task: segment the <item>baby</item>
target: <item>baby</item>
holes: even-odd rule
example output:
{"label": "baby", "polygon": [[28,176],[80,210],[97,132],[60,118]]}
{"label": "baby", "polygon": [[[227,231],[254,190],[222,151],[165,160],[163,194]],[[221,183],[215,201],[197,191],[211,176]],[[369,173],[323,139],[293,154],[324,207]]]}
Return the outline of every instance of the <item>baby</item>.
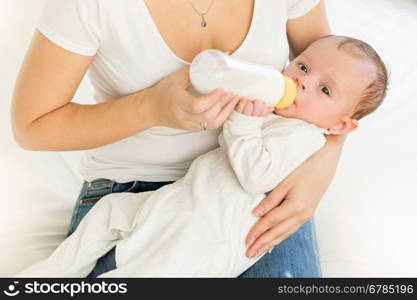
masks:
{"label": "baby", "polygon": [[224,125],[219,138],[219,147],[195,159],[183,178],[156,191],[141,193],[118,193],[105,196],[93,207],[74,232],[47,258],[19,273],[16,277],[86,277],[94,267],[97,259],[116,246],[116,269],[102,274],[98,277],[236,277],[257,261],[263,254],[253,258],[246,257],[245,236],[258,219],[251,212],[264,197],[300,164],[325,144],[325,134],[344,135],[358,128],[358,120],[372,112],[381,104],[386,92],[387,82],[387,70],[377,54],[368,44],[355,39],[339,36],[327,36],[314,42],[285,69],[284,74],[294,79],[297,85],[297,96],[295,102],[287,109],[272,109],[261,102],[241,99]]}

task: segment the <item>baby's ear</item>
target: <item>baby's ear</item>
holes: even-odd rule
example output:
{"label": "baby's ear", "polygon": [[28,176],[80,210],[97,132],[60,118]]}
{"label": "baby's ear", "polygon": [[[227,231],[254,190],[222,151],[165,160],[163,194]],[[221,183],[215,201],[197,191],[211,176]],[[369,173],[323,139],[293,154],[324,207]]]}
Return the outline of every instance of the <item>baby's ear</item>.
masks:
{"label": "baby's ear", "polygon": [[334,126],[328,129],[329,133],[335,135],[346,135],[351,132],[357,129],[359,125],[359,124],[358,120],[346,117],[344,119]]}

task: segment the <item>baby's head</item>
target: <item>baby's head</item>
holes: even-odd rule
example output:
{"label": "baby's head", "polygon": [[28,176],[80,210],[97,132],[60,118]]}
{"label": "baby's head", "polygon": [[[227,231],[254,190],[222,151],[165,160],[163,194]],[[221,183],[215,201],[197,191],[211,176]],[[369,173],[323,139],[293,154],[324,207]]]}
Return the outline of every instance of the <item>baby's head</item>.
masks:
{"label": "baby's head", "polygon": [[290,63],[283,73],[293,79],[297,85],[297,95],[295,101],[290,107],[283,109],[275,109],[275,113],[284,117],[301,119],[326,129],[332,134],[346,134],[356,129],[360,119],[376,110],[382,102],[386,94],[388,79],[387,69],[381,59],[372,47],[363,41],[347,37],[330,35],[315,41],[303,52]]}

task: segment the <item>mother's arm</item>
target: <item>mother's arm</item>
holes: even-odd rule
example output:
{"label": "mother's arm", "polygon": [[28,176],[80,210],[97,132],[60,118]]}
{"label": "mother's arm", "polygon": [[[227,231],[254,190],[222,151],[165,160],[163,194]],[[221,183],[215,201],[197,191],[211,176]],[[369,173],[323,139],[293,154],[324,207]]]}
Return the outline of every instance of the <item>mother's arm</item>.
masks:
{"label": "mother's arm", "polygon": [[[313,217],[315,209],[330,183],[334,175],[345,138],[341,136],[328,136],[325,146],[309,158],[276,187],[254,210],[254,214],[261,217],[248,234],[246,240],[248,246],[247,257],[258,256],[267,251],[297,231],[300,226]],[[290,46],[295,56],[299,54],[313,41],[323,36],[330,34],[330,30],[324,6],[324,2],[320,1],[318,5],[302,17],[288,20],[287,25],[287,33]]]}
{"label": "mother's arm", "polygon": [[112,143],[154,126],[162,126],[192,130],[200,129],[200,122],[207,122],[208,128],[217,128],[225,121],[237,102],[232,102],[229,94],[219,90],[194,98],[186,89],[189,85],[188,66],[166,76],[152,86],[107,102],[91,105],[78,104],[71,101],[83,77],[93,60],[94,56],[85,56],[68,51],[52,42],[40,32],[36,30],[20,70],[14,89],[11,113],[12,130],[17,143],[24,149],[39,151],[62,151],[91,149]]}
{"label": "mother's arm", "polygon": [[322,0],[319,4],[302,17],[287,20],[287,34],[290,46],[294,55],[297,56],[307,48],[312,42],[321,37],[331,34],[324,5],[324,1]]}

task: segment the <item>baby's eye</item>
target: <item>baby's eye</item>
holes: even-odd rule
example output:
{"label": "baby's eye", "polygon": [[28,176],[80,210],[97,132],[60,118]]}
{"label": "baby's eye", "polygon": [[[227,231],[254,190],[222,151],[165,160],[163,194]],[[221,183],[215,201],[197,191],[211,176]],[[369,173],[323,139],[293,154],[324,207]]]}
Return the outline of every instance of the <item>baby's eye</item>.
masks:
{"label": "baby's eye", "polygon": [[320,86],[322,92],[329,96],[330,94],[330,93],[329,89],[325,86]]}
{"label": "baby's eye", "polygon": [[298,66],[303,72],[307,73],[307,71],[308,71],[306,66],[304,64],[300,63],[299,62]]}

